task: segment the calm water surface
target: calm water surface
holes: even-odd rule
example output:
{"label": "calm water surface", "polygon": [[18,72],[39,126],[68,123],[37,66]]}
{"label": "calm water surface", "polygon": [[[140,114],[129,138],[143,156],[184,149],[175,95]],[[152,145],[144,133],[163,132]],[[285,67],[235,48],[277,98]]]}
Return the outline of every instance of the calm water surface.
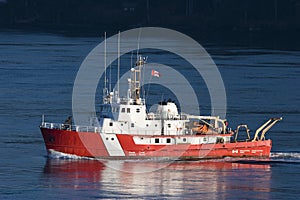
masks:
{"label": "calm water surface", "polygon": [[[113,199],[122,198],[145,199],[299,199],[300,157],[300,133],[299,129],[300,113],[300,51],[272,50],[260,47],[248,49],[235,46],[222,46],[214,44],[203,44],[218,66],[226,88],[227,96],[227,118],[233,128],[240,123],[247,123],[253,131],[267,118],[283,116],[284,120],[271,129],[267,136],[273,140],[273,146],[271,160],[267,161],[239,160],[232,159],[186,162],[178,161],[174,162],[149,160],[145,161],[105,161],[87,160],[56,154],[48,158],[38,126],[41,120],[41,115],[45,114],[49,121],[61,122],[71,114],[73,83],[80,65],[87,54],[100,42],[102,38],[72,38],[55,35],[8,32],[1,32],[0,38],[0,199],[99,199],[104,198]],[[194,84],[200,86],[202,98],[201,108],[202,114],[209,114],[209,98],[201,80],[194,80]],[[151,87],[152,92],[148,102],[161,100],[160,88]],[[159,55],[149,51],[148,56],[160,60]],[[175,65],[178,61],[169,55],[168,62]]]}

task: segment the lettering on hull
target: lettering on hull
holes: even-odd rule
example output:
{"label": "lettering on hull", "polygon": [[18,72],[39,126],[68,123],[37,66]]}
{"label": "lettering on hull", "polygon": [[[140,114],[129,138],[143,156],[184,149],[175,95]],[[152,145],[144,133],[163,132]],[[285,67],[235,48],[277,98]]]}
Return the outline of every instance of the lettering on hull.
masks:
{"label": "lettering on hull", "polygon": [[255,154],[259,153],[263,153],[263,150],[260,149],[256,150],[250,150],[246,149],[248,150],[243,150],[233,149],[232,152],[232,154],[237,154],[242,153],[240,154],[249,153]]}

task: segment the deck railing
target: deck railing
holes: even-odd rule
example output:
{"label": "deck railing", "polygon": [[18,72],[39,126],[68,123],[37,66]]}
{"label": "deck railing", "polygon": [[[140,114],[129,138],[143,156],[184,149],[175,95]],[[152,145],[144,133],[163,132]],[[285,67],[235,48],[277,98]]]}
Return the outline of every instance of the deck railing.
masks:
{"label": "deck railing", "polygon": [[56,123],[42,122],[41,126],[39,127],[52,129],[65,130],[81,132],[90,132],[101,133],[102,128],[101,127],[91,126],[84,126],[74,125],[66,124]]}
{"label": "deck railing", "polygon": [[[123,129],[116,130],[111,129],[113,130],[106,129],[108,130],[103,130],[102,127],[90,126],[86,126],[72,125],[68,124],[56,123],[42,122],[40,126],[42,128],[54,129],[61,130],[73,131],[82,132],[86,132],[103,133],[107,133],[118,134],[116,133],[123,134],[127,134],[129,133],[128,130],[121,130]],[[159,135],[161,134],[159,130],[152,130],[146,129],[148,130],[131,130],[137,135]],[[189,133],[183,130],[181,131],[165,130],[164,136],[165,135],[184,135],[189,134]]]}

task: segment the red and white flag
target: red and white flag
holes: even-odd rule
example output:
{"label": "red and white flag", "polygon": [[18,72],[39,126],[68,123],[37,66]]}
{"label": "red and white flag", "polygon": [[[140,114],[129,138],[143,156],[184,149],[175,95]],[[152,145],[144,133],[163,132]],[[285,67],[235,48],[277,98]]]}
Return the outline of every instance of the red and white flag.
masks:
{"label": "red and white flag", "polygon": [[159,72],[153,69],[152,70],[151,75],[155,77],[160,77],[161,75]]}

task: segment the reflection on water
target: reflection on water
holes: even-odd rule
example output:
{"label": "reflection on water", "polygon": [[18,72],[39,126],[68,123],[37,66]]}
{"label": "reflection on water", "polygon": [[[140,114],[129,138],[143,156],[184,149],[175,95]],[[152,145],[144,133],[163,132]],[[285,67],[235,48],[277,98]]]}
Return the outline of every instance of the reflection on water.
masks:
{"label": "reflection on water", "polygon": [[[270,165],[266,164],[249,163],[242,163],[222,160],[218,161],[177,162],[174,162],[166,166],[165,162],[141,161],[108,161],[102,162],[94,160],[72,160],[48,159],[45,165],[43,177],[47,179],[47,187],[81,189],[93,189],[97,197],[103,197],[102,194],[112,198],[119,197],[178,197],[192,198],[196,196],[204,195],[210,199],[230,198],[241,197],[241,191],[246,199],[255,193],[255,196],[261,198],[267,198],[270,191],[270,182],[271,174]],[[152,172],[144,173],[137,173],[145,168],[152,169]],[[113,165],[114,168],[108,167]]]}

